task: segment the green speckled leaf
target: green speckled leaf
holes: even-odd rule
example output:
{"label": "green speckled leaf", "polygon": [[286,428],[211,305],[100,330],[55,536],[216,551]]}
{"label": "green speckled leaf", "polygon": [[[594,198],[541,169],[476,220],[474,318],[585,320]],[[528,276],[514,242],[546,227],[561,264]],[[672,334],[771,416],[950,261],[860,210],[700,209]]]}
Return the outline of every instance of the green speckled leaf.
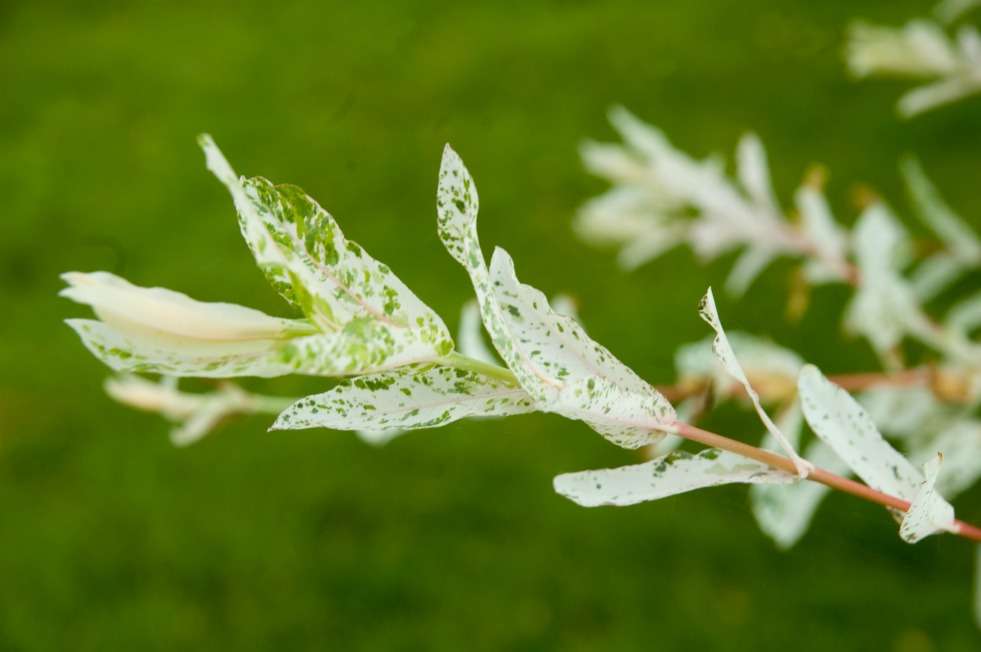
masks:
{"label": "green speckled leaf", "polygon": [[374,434],[394,430],[408,430],[437,427],[468,417],[506,416],[534,411],[535,407],[530,397],[520,388],[473,371],[443,366],[428,366],[365,376],[350,380],[324,393],[303,398],[281,413],[272,427],[277,430],[321,427],[342,430],[365,430]]}
{"label": "green speckled leaf", "polygon": [[796,477],[785,472],[772,469],[764,464],[724,451],[712,448],[695,455],[685,452],[674,452],[641,464],[620,467],[563,474],[556,477],[553,483],[556,492],[580,505],[588,507],[607,505],[625,506],[658,499],[706,487],[735,483],[789,484],[798,481]]}
{"label": "green speckled leaf", "polygon": [[535,400],[539,409],[558,413],[569,418],[583,420],[619,446],[634,448],[655,442],[661,435],[651,427],[674,422],[675,411],[664,398],[603,347],[592,340],[575,320],[553,311],[543,293],[518,281],[510,257],[501,249],[495,250],[489,270],[481,251],[476,227],[478,200],[475,184],[457,154],[448,145],[443,154],[437,197],[439,234],[448,251],[468,272],[475,290],[485,326],[496,349],[523,387]]}
{"label": "green speckled leaf", "polygon": [[861,405],[844,390],[831,382],[813,365],[807,365],[801,370],[798,381],[798,390],[802,409],[808,424],[818,437],[830,446],[842,460],[848,464],[857,475],[873,488],[910,500],[922,479],[915,467],[882,437],[871,418]]}
{"label": "green speckled leaf", "polygon": [[371,257],[356,243],[345,238],[335,219],[297,186],[273,184],[262,178],[238,178],[209,136],[201,136],[201,145],[205,152],[208,167],[229,190],[234,200],[242,233],[258,264],[277,291],[288,301],[297,306],[324,331],[339,331],[355,320],[371,319],[385,325],[389,331],[405,330],[430,349],[434,358],[453,350],[452,339],[440,317],[414,295],[387,266]]}

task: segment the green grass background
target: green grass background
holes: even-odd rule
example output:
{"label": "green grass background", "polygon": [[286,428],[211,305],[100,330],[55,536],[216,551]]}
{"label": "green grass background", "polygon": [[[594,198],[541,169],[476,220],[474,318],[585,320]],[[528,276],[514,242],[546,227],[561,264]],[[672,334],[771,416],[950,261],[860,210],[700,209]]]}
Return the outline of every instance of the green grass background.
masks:
{"label": "green grass background", "polygon": [[[612,255],[578,242],[568,226],[579,204],[605,187],[582,170],[576,147],[584,137],[613,138],[604,111],[622,102],[693,153],[731,152],[741,132],[753,128],[768,145],[776,186],[786,204],[808,163],[822,162],[832,170],[829,192],[839,215],[850,222],[852,184],[868,183],[906,211],[895,163],[904,151],[918,154],[953,205],[978,226],[981,100],[967,101],[903,124],[892,107],[905,83],[849,81],[841,63],[843,30],[853,16],[896,24],[928,10],[915,2],[392,2],[95,3],[9,2],[0,3],[0,299],[0,650],[846,650],[949,651],[978,649],[979,636],[969,616],[973,549],[950,536],[906,546],[882,511],[844,496],[827,499],[803,543],[780,554],[753,524],[744,488],[721,488],[625,509],[580,509],[551,492],[555,473],[635,461],[578,423],[543,415],[453,425],[404,437],[383,449],[366,447],[346,432],[265,432],[270,418],[240,419],[189,450],[170,447],[164,421],[111,403],[100,388],[107,373],[60,321],[87,311],[56,297],[60,271],[106,269],[142,284],[176,288],[201,299],[234,301],[284,315],[239,238],[229,196],[206,171],[194,135],[210,130],[238,170],[301,185],[328,207],[349,235],[390,266],[454,327],[469,284],[435,236],[434,190],[441,147],[449,140],[465,158],[481,189],[483,241],[510,249],[522,278],[548,292],[571,291],[592,334],[653,383],[671,381],[673,350],[707,333],[693,309],[708,283],[720,284],[732,259],[704,268],[680,250],[630,275],[617,270]],[[801,324],[784,321],[790,265],[776,265],[743,301],[719,303],[729,328],[769,334],[833,373],[874,368],[867,345],[842,337],[838,323],[846,291],[821,289]],[[724,409],[710,424],[755,441],[761,427],[742,410]],[[258,385],[283,394],[317,391],[316,380],[281,379]],[[981,493],[975,489],[957,503],[963,517],[981,520]]]}

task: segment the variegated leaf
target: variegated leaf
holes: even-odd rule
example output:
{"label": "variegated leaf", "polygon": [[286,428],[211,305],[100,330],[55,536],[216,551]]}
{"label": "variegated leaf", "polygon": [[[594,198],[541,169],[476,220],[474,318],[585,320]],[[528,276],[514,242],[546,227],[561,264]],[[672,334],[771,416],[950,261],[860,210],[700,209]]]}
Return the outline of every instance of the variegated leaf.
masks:
{"label": "variegated leaf", "polygon": [[106,323],[92,320],[73,319],[66,322],[78,333],[86,347],[99,359],[116,371],[125,372],[220,378],[245,376],[272,377],[295,373],[320,376],[343,376],[376,372],[431,359],[431,349],[403,329],[391,330],[384,324],[367,319],[356,319],[348,324],[339,332],[299,337],[287,340],[213,341],[174,338],[166,335],[122,331]]}
{"label": "variegated leaf", "polygon": [[[830,490],[827,486],[814,482],[801,482],[790,486],[780,487],[762,484],[752,486],[750,490],[753,511],[761,530],[773,539],[782,550],[793,546],[805,533],[815,512],[821,501]],[[816,466],[837,474],[847,473],[847,467],[827,445],[817,439],[806,448],[806,458]],[[779,428],[795,448],[799,446],[803,419],[799,405],[796,401],[776,421]],[[761,447],[771,450],[779,450],[779,445],[768,433]]]}
{"label": "variegated leaf", "polygon": [[407,368],[385,373],[364,376],[347,381],[324,393],[303,398],[282,412],[271,428],[275,430],[313,428],[318,427],[345,430],[364,430],[374,435],[392,430],[408,430],[438,427],[467,417],[484,416],[505,416],[534,411],[534,402],[519,386],[472,371],[443,366],[428,366],[421,368]]}
{"label": "variegated leaf", "polygon": [[873,488],[910,501],[923,481],[918,470],[883,438],[870,416],[850,394],[830,381],[813,365],[807,365],[801,370],[798,382],[799,399],[807,422],[816,435],[830,447],[863,480]]}
{"label": "variegated leaf", "polygon": [[556,492],[580,505],[588,507],[606,505],[625,506],[658,499],[702,488],[733,483],[761,483],[786,484],[795,482],[797,478],[791,474],[773,469],[761,463],[724,451],[712,448],[693,455],[686,452],[674,452],[644,463],[617,468],[586,471],[559,475],[552,481]]}
{"label": "variegated leaf", "polygon": [[[502,249],[496,249],[489,270],[484,260],[476,230],[478,199],[474,183],[459,157],[447,145],[441,168],[437,202],[440,236],[448,251],[468,271],[478,299],[484,324],[496,349],[523,387],[535,400],[538,408],[587,422],[618,445],[634,448],[651,443],[660,436],[651,429],[661,424],[667,425],[674,421],[674,410],[664,398],[604,348],[592,340],[574,320],[553,310],[541,292],[518,281],[510,257]],[[618,412],[617,405],[628,406],[624,413]],[[638,409],[647,410],[642,416]]]}
{"label": "variegated leaf", "polygon": [[415,296],[387,266],[371,257],[356,243],[345,238],[335,220],[309,196],[295,186],[273,184],[262,178],[238,178],[209,136],[201,136],[200,143],[205,152],[208,167],[229,190],[235,203],[242,233],[258,264],[277,291],[288,301],[298,306],[324,331],[338,331],[354,321],[370,319],[384,325],[391,331],[405,330],[430,350],[434,358],[453,350],[453,341],[439,316]]}
{"label": "variegated leaf", "polygon": [[98,317],[107,323],[123,331],[146,334],[150,336],[197,340],[208,342],[241,342],[257,340],[273,340],[317,333],[317,329],[306,321],[277,318],[248,307],[227,303],[198,301],[182,293],[163,288],[137,286],[118,276],[107,272],[80,273],[68,272],[61,277],[70,285],[60,292],[60,296],[91,306]]}
{"label": "variegated leaf", "polygon": [[699,305],[699,314],[705,322],[709,324],[716,334],[713,344],[713,350],[724,368],[736,381],[740,383],[749,397],[758,415],[768,431],[777,441],[794,463],[801,477],[805,477],[814,468],[806,461],[799,457],[793,447],[763,408],[758,394],[750,383],[735,354],[724,331],[716,306],[711,288],[709,288]]}
{"label": "variegated leaf", "polygon": [[911,500],[911,506],[903,518],[900,527],[900,536],[909,543],[915,543],[932,534],[945,531],[954,531],[954,508],[938,494],[935,486],[943,456],[938,454],[924,465],[922,480]]}

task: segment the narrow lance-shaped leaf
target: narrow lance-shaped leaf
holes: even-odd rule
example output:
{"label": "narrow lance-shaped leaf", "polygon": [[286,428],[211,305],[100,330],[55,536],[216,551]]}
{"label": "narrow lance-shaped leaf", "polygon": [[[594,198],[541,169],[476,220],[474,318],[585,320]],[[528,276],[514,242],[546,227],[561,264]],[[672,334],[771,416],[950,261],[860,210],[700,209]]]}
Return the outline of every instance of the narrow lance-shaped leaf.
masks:
{"label": "narrow lance-shaped leaf", "polygon": [[452,339],[439,316],[417,298],[387,266],[371,257],[356,243],[346,239],[333,217],[300,189],[289,185],[275,185],[262,178],[238,178],[208,135],[200,138],[208,167],[228,189],[234,199],[242,233],[258,264],[277,291],[288,301],[298,306],[324,331],[337,331],[357,319],[369,319],[384,324],[389,330],[407,330],[435,356],[447,354],[453,349]]}
{"label": "narrow lance-shaped leaf", "polygon": [[[903,519],[909,523],[901,534],[904,539],[911,541],[952,526],[953,512],[951,507],[950,522],[939,524],[934,521],[942,516],[938,501],[943,501],[933,490],[934,479],[929,481],[903,456],[882,437],[868,413],[844,390],[832,383],[812,364],[802,368],[798,383],[799,396],[805,417],[812,430],[860,477],[871,487],[918,505],[916,512],[911,509]],[[932,526],[926,533],[924,523]],[[925,481],[929,486],[929,492],[925,488]]]}
{"label": "narrow lance-shaped leaf", "polygon": [[913,286],[921,300],[927,300],[949,285],[965,269],[981,265],[981,242],[969,225],[948,206],[936,188],[926,175],[918,160],[908,156],[899,165],[917,214],[923,222],[939,235],[947,250],[931,256],[917,268],[913,281]]}
{"label": "narrow lance-shaped leaf", "polygon": [[[789,486],[755,485],[750,489],[753,511],[762,531],[772,538],[781,549],[787,549],[793,546],[805,533],[821,501],[830,490],[827,486],[814,482],[802,482]],[[827,445],[819,440],[810,444],[805,451],[807,459],[820,468],[839,474],[847,472],[847,467]],[[803,418],[796,400],[775,422],[795,448],[799,445]],[[780,447],[769,433],[764,439],[763,448],[776,450]]]}
{"label": "narrow lance-shaped leaf", "polygon": [[81,338],[86,347],[104,363],[119,372],[152,373],[183,377],[273,377],[294,373],[319,376],[344,376],[375,372],[413,363],[428,356],[430,349],[405,331],[392,331],[377,322],[361,319],[352,321],[339,332],[299,337],[281,341],[257,340],[238,342],[217,342],[182,340],[121,331],[100,321],[79,319],[65,321]]}
{"label": "narrow lance-shaped leaf", "polygon": [[674,410],[664,398],[604,348],[592,340],[574,320],[553,310],[541,292],[518,281],[510,257],[502,249],[496,249],[489,270],[484,260],[476,230],[478,202],[475,184],[456,153],[448,147],[444,152],[437,199],[440,236],[449,252],[468,271],[477,296],[483,320],[494,346],[523,387],[534,399],[539,409],[586,422],[618,445],[635,448],[655,441],[659,436],[654,430],[661,425],[668,427],[674,420]]}
{"label": "narrow lance-shaped leaf", "polygon": [[342,430],[363,430],[375,434],[393,430],[407,430],[438,427],[466,417],[485,416],[505,416],[534,411],[534,403],[524,391],[510,383],[473,371],[441,366],[430,366],[422,368],[406,368],[386,373],[362,376],[345,382],[326,392],[301,399],[282,412],[271,428],[275,430],[313,428],[318,427]]}
{"label": "narrow lance-shaped leaf", "polygon": [[91,306],[101,321],[74,319],[66,321],[79,335],[88,349],[103,362],[118,371],[145,371],[176,375],[239,375],[272,376],[288,373],[290,368],[279,354],[294,340],[318,331],[307,321],[276,318],[253,309],[228,303],[201,302],[173,290],[140,287],[112,274],[101,272],[87,274],[73,272],[62,275],[69,284],[59,295]]}
{"label": "narrow lance-shaped leaf", "polygon": [[748,380],[733,351],[720,320],[711,288],[709,288],[699,305],[699,314],[710,326],[715,332],[716,336],[713,342],[713,350],[725,370],[742,385],[753,405],[755,410],[768,431],[776,440],[794,463],[801,477],[806,477],[814,467],[806,461],[799,457],[793,447],[762,407],[759,396]]}
{"label": "narrow lance-shaped leaf", "polygon": [[717,449],[711,448],[694,455],[686,452],[674,452],[644,463],[611,469],[603,469],[563,474],[556,477],[553,482],[556,492],[582,506],[591,507],[604,505],[625,506],[658,499],[702,488],[733,483],[762,483],[785,484],[797,481],[794,475],[773,469],[759,462]]}

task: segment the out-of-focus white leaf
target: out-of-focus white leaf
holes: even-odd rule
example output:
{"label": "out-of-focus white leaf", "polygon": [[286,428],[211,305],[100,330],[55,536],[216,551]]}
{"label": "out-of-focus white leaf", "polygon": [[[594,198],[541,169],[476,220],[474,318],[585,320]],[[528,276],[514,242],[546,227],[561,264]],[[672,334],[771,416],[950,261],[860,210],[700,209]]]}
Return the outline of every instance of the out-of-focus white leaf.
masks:
{"label": "out-of-focus white leaf", "polygon": [[345,382],[326,392],[301,399],[282,412],[277,418],[271,429],[275,430],[317,428],[366,431],[368,437],[392,430],[408,430],[438,427],[467,417],[482,416],[504,416],[529,412],[535,409],[531,398],[520,388],[477,372],[442,366],[433,366],[420,369],[402,369],[386,373],[363,376]]}
{"label": "out-of-focus white leaf", "polygon": [[750,383],[735,354],[724,331],[715,303],[711,287],[699,304],[699,314],[705,322],[709,324],[716,334],[713,344],[713,350],[726,371],[743,386],[761,420],[770,434],[775,438],[786,453],[793,461],[801,477],[805,477],[814,468],[807,461],[800,458],[790,443],[773,422],[762,406],[759,396]]}
{"label": "out-of-focus white leaf", "polygon": [[741,297],[753,282],[772,261],[776,256],[775,252],[762,248],[750,246],[739,256],[725,282],[726,291],[734,297]]}
{"label": "out-of-focus white leaf", "polygon": [[865,390],[858,396],[858,400],[880,431],[884,432],[893,437],[912,437],[922,434],[925,429],[929,428],[947,415],[947,411],[928,387],[922,386],[893,386],[883,385]]}
{"label": "out-of-focus white leaf", "polygon": [[758,137],[752,133],[747,133],[739,140],[736,153],[738,177],[744,190],[756,205],[775,214],[779,214],[779,207],[772,188],[766,154],[763,146]]}
{"label": "out-of-focus white leaf", "polygon": [[907,236],[895,219],[883,205],[876,203],[864,211],[854,229],[852,244],[861,274],[861,284],[846,311],[845,323],[848,330],[863,334],[880,354],[885,354],[898,345],[906,334],[912,334],[936,346],[946,346],[922,311],[911,288],[900,276],[897,269],[905,258],[903,252],[907,247]]}
{"label": "out-of-focus white leaf", "polygon": [[678,451],[638,465],[563,474],[556,477],[553,482],[556,492],[582,506],[591,507],[604,505],[625,506],[658,499],[706,487],[735,483],[763,483],[786,484],[795,482],[797,478],[791,474],[773,469],[761,463],[718,449],[707,449],[696,455]]}
{"label": "out-of-focus white leaf", "polygon": [[897,104],[897,109],[900,116],[904,118],[910,118],[943,105],[954,102],[981,91],[981,81],[963,76],[950,77],[934,83],[918,87],[904,94]]}
{"label": "out-of-focus white leaf", "polygon": [[580,154],[586,168],[591,173],[619,183],[636,183],[646,181],[650,176],[650,172],[639,158],[626,151],[621,146],[586,141],[580,148]]}
{"label": "out-of-focus white leaf", "polygon": [[981,326],[981,292],[978,292],[954,305],[954,307],[947,313],[946,322],[948,328],[966,334]]}
{"label": "out-of-focus white leaf", "polygon": [[948,249],[963,263],[976,265],[981,263],[981,242],[968,224],[947,205],[934,185],[926,175],[917,159],[908,156],[899,165],[918,216],[928,226],[941,238]]}
{"label": "out-of-focus white leaf", "polygon": [[981,5],[981,0],[943,0],[934,7],[934,13],[939,19],[945,23],[952,23],[964,14],[977,6]]}
{"label": "out-of-focus white leaf", "polygon": [[946,498],[951,499],[972,486],[981,476],[981,421],[970,418],[960,418],[937,424],[937,435],[928,439],[919,445],[919,449],[911,452],[913,459],[927,463],[938,451],[944,455],[944,466],[937,479],[936,490]]}
{"label": "out-of-focus white leaf", "polygon": [[916,297],[921,303],[929,301],[952,284],[964,271],[967,265],[956,257],[945,252],[941,252],[928,257],[917,266],[910,280],[910,286]]}
{"label": "out-of-focus white leaf", "polygon": [[478,239],[476,225],[479,202],[473,179],[455,152],[448,145],[444,152],[437,197],[439,235],[447,250],[468,272],[476,293],[483,321],[495,348],[539,409],[582,420],[618,445],[635,448],[657,441],[660,435],[651,429],[659,424],[670,425],[676,417],[673,408],[656,390],[588,336],[575,320],[555,312],[541,292],[518,281],[510,257],[502,249],[496,249],[489,269],[485,263]]}
{"label": "out-of-focus white leaf", "polygon": [[231,415],[267,410],[271,403],[279,404],[280,399],[271,397],[259,397],[248,394],[236,386],[228,383],[223,384],[218,390],[207,393],[191,393],[179,391],[175,378],[165,378],[158,382],[153,382],[137,376],[120,376],[106,380],[105,387],[107,394],[118,402],[141,410],[157,413],[178,424],[171,432],[170,439],[175,446],[184,446],[192,444],[210,432],[222,420]]}
{"label": "out-of-focus white leaf", "polygon": [[900,536],[909,543],[915,543],[932,534],[944,531],[954,531],[954,508],[938,494],[935,485],[944,455],[937,454],[924,465],[922,482],[911,500],[911,506],[903,518],[900,527]]}
{"label": "out-of-focus white leaf", "polygon": [[795,196],[796,205],[800,214],[803,232],[809,241],[815,247],[816,259],[805,267],[809,281],[816,283],[842,279],[847,249],[847,239],[834,219],[825,197],[819,190],[805,184],[799,188]]}
{"label": "out-of-focus white leaf", "polygon": [[[830,489],[824,485],[814,482],[802,482],[785,487],[763,484],[755,485],[750,488],[753,511],[761,530],[773,539],[780,549],[787,549],[793,546],[805,533],[820,502]],[[814,441],[806,449],[806,458],[816,466],[837,474],[847,473],[847,467],[827,445],[820,441]],[[777,420],[777,425],[796,449],[799,445],[803,419],[798,403],[794,402]],[[779,452],[779,444],[768,432],[763,442],[763,448]]]}
{"label": "out-of-focus white leaf", "polygon": [[871,418],[861,405],[844,390],[830,382],[814,365],[806,365],[800,372],[798,388],[802,409],[809,426],[850,468],[872,488],[911,501],[923,479],[918,470],[882,437]]}
{"label": "out-of-focus white leaf", "polygon": [[873,26],[862,23],[854,23],[849,30],[846,54],[849,69],[856,77],[864,77],[875,74],[914,77],[926,77],[954,73],[958,64],[958,57],[950,40],[940,27],[928,21],[917,20],[909,23],[901,29]]}
{"label": "out-of-focus white leaf", "polygon": [[[761,396],[778,400],[796,392],[796,377],[804,362],[797,354],[768,340],[739,331],[727,332],[727,338],[742,368],[754,387]],[[731,392],[735,381],[722,367],[713,350],[714,336],[679,347],[675,355],[675,365],[681,381],[711,378],[718,394],[725,395]]]}
{"label": "out-of-focus white leaf", "polygon": [[625,243],[618,255],[617,260],[621,267],[626,270],[633,270],[658,257],[667,251],[684,242],[689,232],[688,225],[681,223],[673,223],[652,228],[640,236]]}

